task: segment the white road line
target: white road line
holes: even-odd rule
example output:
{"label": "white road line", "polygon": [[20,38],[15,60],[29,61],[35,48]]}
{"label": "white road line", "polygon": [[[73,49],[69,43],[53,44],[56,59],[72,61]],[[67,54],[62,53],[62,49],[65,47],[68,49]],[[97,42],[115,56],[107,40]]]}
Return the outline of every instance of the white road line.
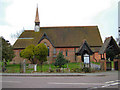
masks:
{"label": "white road line", "polygon": [[116,82],[118,83],[113,83],[102,86],[103,88],[106,87],[112,86],[120,84],[120,83]]}
{"label": "white road line", "polygon": [[48,82],[48,84],[62,84],[60,85],[65,84],[72,85],[70,84],[75,85],[79,85],[77,84],[84,85],[104,85],[104,83],[62,83],[52,82]]}
{"label": "white road line", "polygon": [[104,82],[107,83],[112,83],[116,81],[107,81],[109,82]]}
{"label": "white road line", "polygon": [[110,81],[104,82],[108,84],[111,83],[116,82],[120,82],[120,80],[113,80],[115,81]]}
{"label": "white road line", "polygon": [[120,80],[114,80],[119,82],[120,82]]}

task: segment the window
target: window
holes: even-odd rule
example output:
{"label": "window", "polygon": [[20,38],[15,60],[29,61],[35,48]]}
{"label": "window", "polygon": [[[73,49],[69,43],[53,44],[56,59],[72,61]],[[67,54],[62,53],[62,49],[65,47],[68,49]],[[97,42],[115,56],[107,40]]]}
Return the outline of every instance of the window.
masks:
{"label": "window", "polygon": [[46,41],[44,44],[47,46]]}
{"label": "window", "polygon": [[76,48],[74,48],[74,52],[76,53]]}
{"label": "window", "polygon": [[66,49],[66,56],[68,56],[68,51]]}
{"label": "window", "polygon": [[19,56],[21,52],[21,51],[20,49],[19,52]]}
{"label": "window", "polygon": [[101,54],[101,60],[105,60],[104,55],[105,54]]}
{"label": "window", "polygon": [[48,57],[49,55],[49,46],[47,47],[48,49]]}
{"label": "window", "polygon": [[54,47],[53,54],[56,54],[56,49]]}
{"label": "window", "polygon": [[119,31],[120,33],[120,30]]}
{"label": "window", "polygon": [[60,52],[63,54],[63,51]]}

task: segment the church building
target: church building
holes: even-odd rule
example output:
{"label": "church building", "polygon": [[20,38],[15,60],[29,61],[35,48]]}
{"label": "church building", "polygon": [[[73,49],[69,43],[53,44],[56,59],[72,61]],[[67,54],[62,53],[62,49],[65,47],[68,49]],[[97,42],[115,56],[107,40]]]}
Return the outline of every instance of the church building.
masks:
{"label": "church building", "polygon": [[19,54],[20,54],[21,50],[25,49],[28,46],[32,44],[37,45],[40,43],[44,43],[48,49],[48,54],[47,59],[49,63],[53,63],[59,52],[62,52],[65,58],[71,62],[84,62],[83,56],[87,53],[88,55],[89,53],[90,61],[100,62],[101,58],[106,58],[105,53],[101,54],[99,54],[100,48],[101,48],[103,44],[99,30],[98,26],[65,26],[47,27],[40,27],[40,22],[39,17],[38,8],[37,6],[36,13],[35,22],[35,26],[34,30],[24,30],[24,31],[19,37],[16,41],[13,46],[14,48],[15,55],[16,55],[14,59],[12,60],[16,63],[20,63],[21,60],[23,60],[23,58],[21,58]]}

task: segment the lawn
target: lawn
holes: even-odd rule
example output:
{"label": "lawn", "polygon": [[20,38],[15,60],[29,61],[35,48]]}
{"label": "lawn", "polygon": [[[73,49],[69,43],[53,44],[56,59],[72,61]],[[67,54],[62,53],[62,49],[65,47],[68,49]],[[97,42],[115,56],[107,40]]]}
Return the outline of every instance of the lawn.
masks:
{"label": "lawn", "polygon": [[19,73],[20,71],[20,65],[18,64],[10,64],[6,66],[6,72],[9,73]]}
{"label": "lawn", "polygon": [[[82,72],[81,66],[82,67],[83,67],[83,63],[67,63],[69,64],[65,64],[64,67],[64,72],[67,72],[65,73],[70,72]],[[20,73],[20,64],[11,64],[7,63],[8,65],[6,67],[6,71],[4,72],[9,73]],[[49,72],[50,71],[56,73],[57,71],[56,72],[57,67],[56,67],[52,64],[43,64],[42,67],[42,71],[45,72]],[[26,73],[30,73],[34,72],[34,69],[32,68],[28,68],[27,66],[26,71]],[[41,72],[41,66],[39,65],[37,65],[37,72]],[[100,65],[100,63],[92,62],[90,62],[98,65]],[[28,66],[28,64],[25,65]],[[113,67],[113,62],[112,65]],[[50,69],[51,67],[51,71]]]}
{"label": "lawn", "polygon": [[[6,67],[6,73],[19,73],[20,71],[20,65],[18,64],[8,64]],[[81,69],[80,66],[80,65],[84,65],[80,63],[68,63],[68,65],[66,63],[64,66],[64,68],[67,68],[67,65],[69,69],[69,70],[73,70],[77,68],[77,69]],[[56,68],[57,69],[53,64],[46,64],[42,65],[42,71],[45,72],[49,72],[49,68],[51,68],[52,72],[56,72]],[[34,69],[32,68],[26,68],[26,73],[30,73],[34,71]],[[37,72],[41,72],[41,66],[37,65]],[[68,72],[66,71],[68,70],[64,69],[65,72]],[[28,65],[29,64],[25,65],[28,66]]]}

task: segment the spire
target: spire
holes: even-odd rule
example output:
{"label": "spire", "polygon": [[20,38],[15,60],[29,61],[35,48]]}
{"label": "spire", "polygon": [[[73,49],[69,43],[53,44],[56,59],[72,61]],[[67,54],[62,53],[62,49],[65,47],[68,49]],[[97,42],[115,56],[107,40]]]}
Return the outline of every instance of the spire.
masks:
{"label": "spire", "polygon": [[35,32],[38,32],[40,29],[40,23],[38,10],[38,4],[37,7],[36,11],[35,24]]}
{"label": "spire", "polygon": [[40,22],[39,17],[38,8],[38,4],[37,6],[36,13],[35,22]]}

